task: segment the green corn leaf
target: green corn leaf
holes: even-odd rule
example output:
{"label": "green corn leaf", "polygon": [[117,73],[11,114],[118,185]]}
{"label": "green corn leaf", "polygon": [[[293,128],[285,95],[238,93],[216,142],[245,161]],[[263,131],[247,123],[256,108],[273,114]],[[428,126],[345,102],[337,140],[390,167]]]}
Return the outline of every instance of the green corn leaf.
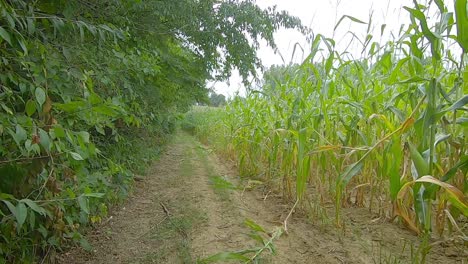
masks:
{"label": "green corn leaf", "polygon": [[462,109],[460,108],[464,107],[467,103],[468,105],[468,94],[466,95],[465,95],[451,106],[446,110],[451,111]]}
{"label": "green corn leaf", "polygon": [[390,191],[391,199],[394,200],[396,199],[401,187],[400,172],[400,168],[402,161],[402,154],[401,147],[400,143],[401,143],[400,137],[396,136],[392,141],[388,151],[385,152],[385,155],[392,159],[392,163],[385,162],[384,166],[388,166],[388,172],[390,179],[389,178],[390,184]]}
{"label": "green corn leaf", "polygon": [[246,262],[251,260],[247,257],[240,253],[234,252],[223,252],[211,256],[207,258],[197,261],[197,263],[202,264],[207,264],[211,263],[228,261],[235,260]]}
{"label": "green corn leaf", "polygon": [[444,4],[443,0],[435,0],[435,2],[440,12],[440,13],[444,13],[446,12],[446,8]]}
{"label": "green corn leaf", "polygon": [[428,162],[424,159],[418,150],[410,143],[408,143],[409,148],[410,152],[410,156],[416,169],[418,174],[418,178],[429,174],[429,166]]}
{"label": "green corn leaf", "polygon": [[385,31],[386,26],[387,28],[387,24],[382,24],[380,28],[380,36],[384,36],[383,35]]}
{"label": "green corn leaf", "polygon": [[340,184],[342,184],[344,188],[354,176],[360,172],[364,164],[363,160],[362,160],[348,166],[344,172],[339,176],[339,180]]}
{"label": "green corn leaf", "polygon": [[420,179],[416,180],[416,182],[425,183],[429,183],[437,185],[441,187],[448,193],[449,197],[449,199],[453,205],[459,209],[465,216],[468,216],[468,199],[460,190],[453,186],[447,183],[441,181],[431,176],[427,175],[420,178]]}
{"label": "green corn leaf", "polygon": [[334,57],[334,52],[331,52],[331,53],[328,58],[326,62],[325,69],[326,75],[330,75],[329,74],[332,68]]}
{"label": "green corn leaf", "polygon": [[428,25],[427,22],[426,17],[423,12],[417,9],[415,9],[407,7],[402,7],[405,9],[414,17],[419,20],[422,31],[424,35],[429,41],[431,44],[431,49],[433,57],[437,60],[440,60],[441,58],[439,50],[440,42],[440,38],[442,38],[438,35],[437,35],[430,30]]}
{"label": "green corn leaf", "polygon": [[309,164],[310,162],[310,157],[306,154],[307,138],[307,129],[303,128],[297,132],[297,155],[296,160],[297,158],[296,179],[296,187],[298,199],[302,198],[304,194],[307,180],[310,168]]}
{"label": "green corn leaf", "polygon": [[431,220],[429,216],[430,212],[430,207],[428,203],[429,203],[425,198],[425,189],[421,188],[420,184],[416,184],[413,186],[414,200],[414,207],[418,220],[419,223],[427,230],[429,229],[431,224]]}
{"label": "green corn leaf", "polygon": [[456,124],[458,124],[462,126],[468,127],[468,118],[462,117],[461,117],[456,120]]}
{"label": "green corn leaf", "polygon": [[347,18],[348,19],[349,19],[354,22],[362,24],[367,24],[367,23],[360,20],[354,17],[347,15],[343,15],[339,20],[335,26],[334,29],[335,32],[336,30],[343,20]]}
{"label": "green corn leaf", "polygon": [[248,235],[249,237],[258,242],[259,245],[263,245],[265,243],[263,237],[257,233],[252,233]]}
{"label": "green corn leaf", "polygon": [[457,26],[457,41],[464,51],[464,52],[468,51],[468,1],[466,0],[456,0],[455,3],[456,22]]}
{"label": "green corn leaf", "polygon": [[459,162],[453,167],[448,171],[445,174],[441,179],[441,181],[446,182],[451,179],[455,174],[456,176],[457,171],[460,170],[466,175],[468,171],[468,155],[465,155],[461,157]]}
{"label": "green corn leaf", "polygon": [[[438,122],[447,112],[451,111],[460,110],[465,110],[466,112],[466,108],[463,107],[467,104],[468,104],[468,95],[466,95],[460,99],[449,107],[443,110],[437,112],[433,114],[430,118],[431,122],[434,123]],[[457,119],[457,123],[459,123],[463,125],[464,118],[463,117],[459,120],[461,121],[460,123]]]}
{"label": "green corn leaf", "polygon": [[438,134],[435,139],[434,146],[435,147],[439,144],[445,141],[451,137],[451,134]]}
{"label": "green corn leaf", "polygon": [[255,231],[260,232],[267,233],[263,228],[252,220],[250,219],[246,219],[244,222],[245,225],[251,229]]}

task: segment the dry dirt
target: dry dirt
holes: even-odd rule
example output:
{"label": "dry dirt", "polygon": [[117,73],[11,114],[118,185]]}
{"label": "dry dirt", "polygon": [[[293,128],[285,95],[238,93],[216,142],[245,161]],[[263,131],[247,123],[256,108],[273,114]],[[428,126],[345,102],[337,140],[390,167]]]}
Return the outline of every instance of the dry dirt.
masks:
{"label": "dry dirt", "polygon": [[[260,244],[247,235],[253,231],[244,224],[246,219],[252,220],[269,232],[281,227],[293,204],[284,202],[280,197],[260,186],[255,187],[245,183],[241,184],[233,167],[213,154],[209,147],[204,146],[187,134],[178,133],[148,174],[135,184],[133,193],[126,203],[99,227],[89,233],[86,237],[94,248],[89,253],[78,247],[61,255],[60,263],[195,263],[216,253],[256,248]],[[331,220],[323,213],[318,217],[308,217],[300,212],[294,213],[288,222],[288,233],[273,241],[276,252],[274,256],[266,249],[260,256],[259,263],[413,263],[421,251],[417,237],[394,224],[382,221],[373,221],[367,210],[358,208],[351,208],[344,211],[349,223],[344,230],[335,228]],[[435,242],[425,263],[465,263],[468,258],[467,249],[448,242]]]}

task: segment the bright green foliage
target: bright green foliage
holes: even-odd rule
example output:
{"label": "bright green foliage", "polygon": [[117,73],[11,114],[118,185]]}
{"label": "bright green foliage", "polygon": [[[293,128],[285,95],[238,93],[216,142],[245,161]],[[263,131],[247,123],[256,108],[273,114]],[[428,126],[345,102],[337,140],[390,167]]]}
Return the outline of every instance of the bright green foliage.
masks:
{"label": "bright green foliage", "polygon": [[250,91],[246,98],[236,98],[227,106],[224,115],[219,117],[217,129],[199,127],[202,133],[210,132],[209,138],[222,139],[224,150],[237,160],[240,172],[243,176],[257,178],[282,191],[284,196],[300,200],[306,199],[320,205],[334,200],[337,224],[342,225],[340,209],[344,206],[365,206],[375,213],[388,217],[399,216],[409,228],[418,233],[429,232],[435,227],[440,234],[447,229],[452,229],[459,219],[467,216],[468,201],[466,197],[468,190],[467,172],[468,142],[467,116],[468,72],[465,53],[452,48],[455,38],[463,47],[466,19],[465,1],[456,1],[459,35],[454,38],[450,29],[455,26],[452,13],[448,12],[442,1],[435,1],[437,5],[436,23],[427,19],[430,8],[423,5],[405,8],[411,16],[411,24],[402,27],[400,36],[384,44],[373,41],[372,35],[363,42],[362,58],[355,58],[335,50],[335,41],[318,35],[313,40],[310,56],[300,65],[274,67],[265,73],[261,89]]}
{"label": "bright green foliage", "polygon": [[36,256],[42,257],[72,241],[89,249],[88,243],[81,237],[82,226],[101,221],[107,213],[109,203],[120,201],[127,195],[134,172],[143,172],[145,166],[158,152],[165,135],[173,131],[179,112],[187,110],[194,102],[208,102],[206,81],[220,76],[227,77],[233,68],[238,67],[243,76],[254,75],[259,62],[255,54],[256,45],[261,37],[274,47],[272,33],[280,27],[296,28],[305,31],[297,19],[271,9],[265,11],[258,8],[253,1],[234,1],[220,2],[212,0],[157,1],[113,0],[93,1],[71,0],[0,0],[0,262],[33,262]]}

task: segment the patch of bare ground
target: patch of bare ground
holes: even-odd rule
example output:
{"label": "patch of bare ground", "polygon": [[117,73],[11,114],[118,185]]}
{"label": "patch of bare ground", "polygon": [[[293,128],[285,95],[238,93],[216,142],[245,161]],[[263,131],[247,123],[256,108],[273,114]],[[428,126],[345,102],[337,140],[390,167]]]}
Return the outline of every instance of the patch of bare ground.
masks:
{"label": "patch of bare ground", "polygon": [[[180,132],[169,145],[148,175],[136,183],[133,193],[124,206],[102,225],[88,234],[87,238],[93,247],[93,251],[87,252],[78,247],[61,255],[60,262],[67,263],[193,263],[217,253],[235,251],[253,248],[259,244],[247,235],[251,230],[243,223],[247,219],[252,220],[268,231],[272,231],[282,226],[292,206],[277,195],[262,187],[244,188],[233,166],[213,154],[209,148],[202,145],[192,137]],[[310,218],[298,210],[288,221],[288,232],[273,242],[277,253],[273,255],[266,251],[260,255],[259,263],[411,263],[415,261],[422,248],[417,237],[395,225],[384,221],[373,221],[367,210],[360,208],[350,208],[343,211],[349,222],[344,229],[336,229],[325,213]],[[468,256],[466,247],[447,242],[433,244],[430,252],[426,258],[426,263],[465,263]]]}

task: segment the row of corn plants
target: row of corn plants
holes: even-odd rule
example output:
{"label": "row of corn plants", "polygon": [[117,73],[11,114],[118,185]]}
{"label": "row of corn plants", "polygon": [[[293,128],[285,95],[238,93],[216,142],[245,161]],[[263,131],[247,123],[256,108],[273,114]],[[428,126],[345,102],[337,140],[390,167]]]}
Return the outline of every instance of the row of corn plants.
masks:
{"label": "row of corn plants", "polygon": [[[321,35],[313,36],[311,54],[300,64],[270,68],[265,74],[259,89],[250,90],[246,98],[235,97],[224,110],[205,110],[205,115],[217,116],[216,129],[203,123],[197,129],[205,138],[219,139],[227,153],[237,160],[240,175],[263,181],[278,189],[284,197],[292,200],[311,201],[322,205],[334,203],[336,225],[344,224],[341,209],[348,206],[367,207],[372,212],[388,218],[398,218],[410,229],[419,234],[427,234],[435,230],[441,235],[446,231],[463,233],[468,214],[467,183],[468,159],[467,136],[468,70],[466,66],[466,52],[468,48],[467,0],[456,0],[455,13],[451,13],[443,1],[434,1],[426,5],[416,3],[411,7],[404,7],[412,19],[408,25],[402,25],[399,36],[385,43],[374,41],[370,24],[365,39],[361,41],[354,33],[354,41],[362,44],[362,52],[359,58],[338,50],[334,40]],[[358,23],[367,23],[357,19],[344,16]],[[384,35],[385,26],[380,29]]]}

